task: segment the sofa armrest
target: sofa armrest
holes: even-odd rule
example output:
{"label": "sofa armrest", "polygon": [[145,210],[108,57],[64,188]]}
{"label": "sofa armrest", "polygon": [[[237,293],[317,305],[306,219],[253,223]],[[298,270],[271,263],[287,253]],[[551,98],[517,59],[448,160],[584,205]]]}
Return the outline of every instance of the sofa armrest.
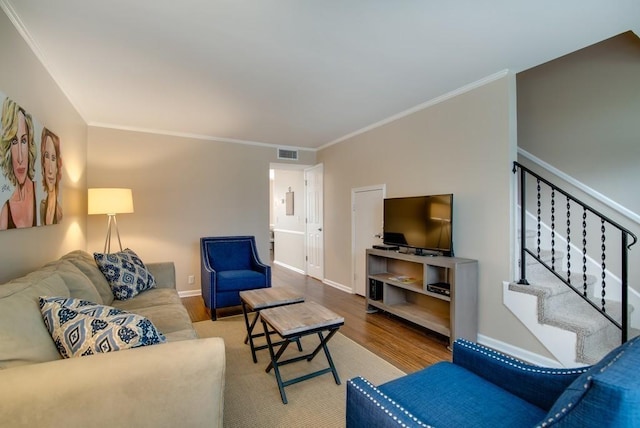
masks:
{"label": "sofa armrest", "polygon": [[399,404],[381,392],[373,385],[365,379],[361,377],[357,377],[347,381],[346,428],[385,428],[410,427],[414,426],[421,427],[429,427],[406,410]]}
{"label": "sofa armrest", "polygon": [[197,427],[208,426],[223,427],[223,397],[225,377],[225,348],[222,338],[208,338],[175,342],[103,354],[54,361],[0,370],[0,425],[15,427],[67,427],[71,426],[118,427],[130,426],[141,427]]}
{"label": "sofa armrest", "polygon": [[161,288],[176,288],[176,283],[175,264],[172,262],[156,262],[144,264],[147,268],[154,277],[156,281],[156,287]]}
{"label": "sofa armrest", "polygon": [[568,369],[555,369],[528,364],[502,353],[470,341],[459,339],[453,343],[453,363],[464,368],[521,398],[545,410],[549,410],[561,393],[580,375],[590,367],[584,367]]}

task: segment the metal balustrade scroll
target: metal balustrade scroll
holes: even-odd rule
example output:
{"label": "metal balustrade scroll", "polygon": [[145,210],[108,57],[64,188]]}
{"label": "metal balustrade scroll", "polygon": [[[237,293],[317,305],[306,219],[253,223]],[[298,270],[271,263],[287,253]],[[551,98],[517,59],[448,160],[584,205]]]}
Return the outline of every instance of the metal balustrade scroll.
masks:
{"label": "metal balustrade scroll", "polygon": [[[628,252],[637,241],[637,236],[624,227],[521,164],[514,162],[513,173],[519,173],[520,231],[520,275],[519,284],[528,285],[526,255],[531,256],[563,283],[598,311],[621,331],[621,337],[623,344],[628,338]],[[620,259],[621,289],[621,322],[616,321],[607,311],[605,298],[607,293],[606,286],[607,254],[617,250],[607,244],[607,237],[615,233],[621,233]],[[600,249],[601,272],[600,276],[601,300],[600,305],[595,304],[588,296],[587,258],[588,254],[588,221],[597,221],[600,225]],[[582,255],[582,287],[578,288],[572,283],[571,232],[571,213],[574,206],[578,209],[582,209],[581,251]],[[527,191],[526,186],[528,176],[536,180],[536,248],[533,250],[527,247],[526,234]],[[565,197],[566,201],[566,244],[567,254],[565,266],[556,268],[561,258],[556,251],[557,226],[556,221],[559,214],[556,204],[557,193]],[[542,245],[541,230],[544,199],[543,185],[548,187],[550,194],[549,199],[551,224],[550,228],[551,264],[546,263],[541,249]]]}

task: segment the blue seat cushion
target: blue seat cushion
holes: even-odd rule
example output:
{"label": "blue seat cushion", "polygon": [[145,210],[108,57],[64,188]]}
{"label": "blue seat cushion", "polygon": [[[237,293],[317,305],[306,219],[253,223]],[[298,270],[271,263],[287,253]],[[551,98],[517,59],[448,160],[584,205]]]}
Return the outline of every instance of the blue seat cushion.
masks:
{"label": "blue seat cushion", "polygon": [[218,292],[233,291],[239,291],[266,287],[266,279],[264,274],[250,270],[229,270],[227,271],[219,271],[217,275],[217,288]]}
{"label": "blue seat cushion", "polygon": [[508,392],[488,381],[459,366],[449,362],[440,362],[414,373],[389,382],[378,387],[380,391],[391,397],[408,411],[425,423],[438,427],[472,427],[476,428],[501,426],[510,427],[521,427],[534,426],[545,416],[546,411]]}

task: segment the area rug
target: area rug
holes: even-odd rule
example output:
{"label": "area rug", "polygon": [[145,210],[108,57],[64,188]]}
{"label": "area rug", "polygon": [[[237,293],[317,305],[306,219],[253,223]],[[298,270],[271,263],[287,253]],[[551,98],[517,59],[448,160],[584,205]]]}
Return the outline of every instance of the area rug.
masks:
{"label": "area rug", "polygon": [[[249,346],[244,344],[246,330],[242,315],[220,318],[216,321],[204,321],[193,324],[200,337],[223,337],[226,349],[226,375],[224,417],[224,428],[258,427],[345,427],[346,385],[348,379],[361,375],[377,385],[404,375],[400,370],[343,335],[338,333],[327,343],[341,380],[341,385],[336,385],[331,372],[284,388],[289,404],[282,403],[273,370],[266,374],[265,369],[270,359],[268,349],[257,351],[258,363],[253,363]],[[283,366],[280,371],[285,380],[329,366],[323,352],[319,353],[311,362],[303,361]],[[302,338],[303,351],[310,352],[318,345],[317,334]],[[296,346],[291,344],[284,355],[299,355]]]}

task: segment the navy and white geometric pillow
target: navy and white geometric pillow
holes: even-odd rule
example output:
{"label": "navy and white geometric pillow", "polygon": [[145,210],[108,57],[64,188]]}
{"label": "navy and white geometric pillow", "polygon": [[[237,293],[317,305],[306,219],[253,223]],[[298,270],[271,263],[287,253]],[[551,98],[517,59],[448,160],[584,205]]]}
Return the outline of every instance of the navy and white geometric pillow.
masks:
{"label": "navy and white geometric pillow", "polygon": [[61,356],[67,358],[145,346],[166,342],[166,338],[158,331],[150,320],[145,317],[110,307],[74,298],[58,297],[40,297],[39,302],[44,322]]}
{"label": "navy and white geometric pillow", "polygon": [[105,277],[111,288],[115,298],[119,300],[126,300],[132,298],[141,292],[156,287],[155,279],[135,252],[128,248],[120,252],[103,254],[104,253],[94,253],[94,258],[99,268]]}

